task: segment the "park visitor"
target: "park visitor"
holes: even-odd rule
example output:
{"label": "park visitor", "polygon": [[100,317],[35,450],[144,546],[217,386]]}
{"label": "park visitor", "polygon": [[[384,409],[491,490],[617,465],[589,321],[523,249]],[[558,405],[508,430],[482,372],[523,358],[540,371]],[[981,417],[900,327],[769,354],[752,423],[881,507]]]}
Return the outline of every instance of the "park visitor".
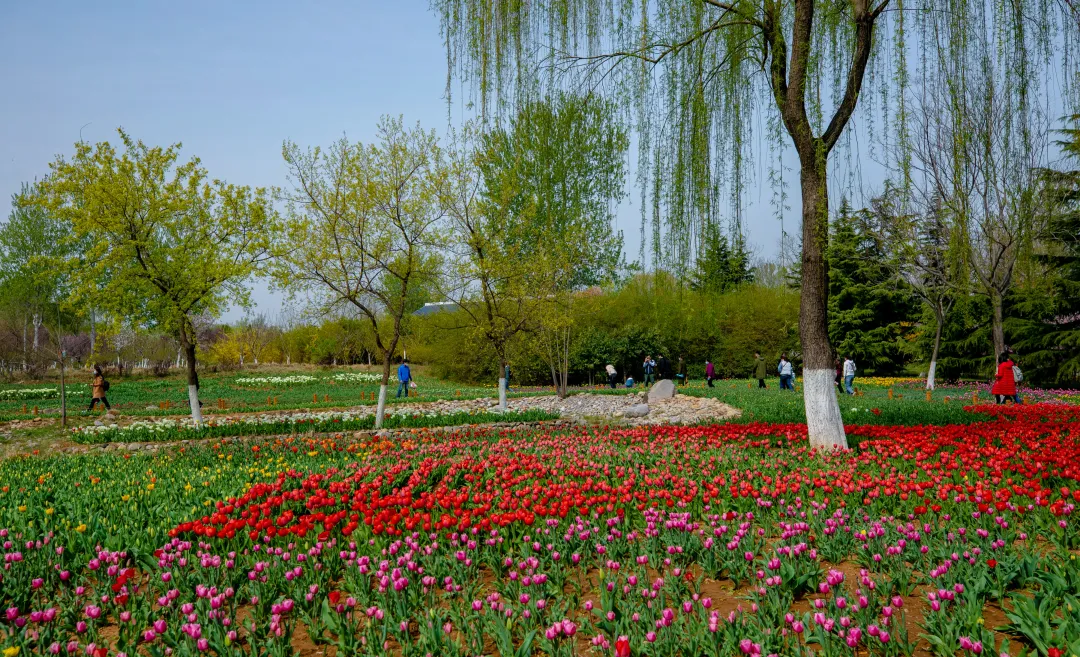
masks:
{"label": "park visitor", "polygon": [[754,357],[754,376],[758,381],[760,390],[766,388],[765,380],[766,376],[766,364],[764,360],[758,352],[755,352]]}
{"label": "park visitor", "polygon": [[787,359],[786,354],[782,354],[777,368],[780,380],[780,390],[786,389],[794,391],[794,370],[791,362]]}
{"label": "park visitor", "polygon": [[856,366],[852,358],[849,356],[845,358],[843,365],[844,383],[846,393],[853,396],[855,393],[853,386],[854,377],[855,377]]}
{"label": "park visitor", "polygon": [[625,387],[629,389],[634,387],[635,382],[632,376],[628,376],[625,382]]}
{"label": "park visitor", "polygon": [[678,361],[677,376],[676,374],[678,380],[681,385],[685,385],[688,383],[687,370],[686,364],[682,356],[680,356]]}
{"label": "park visitor", "polygon": [[409,388],[411,381],[411,372],[407,360],[405,360],[398,366],[397,374],[399,381],[396,397],[398,398],[402,397],[404,390],[404,395],[407,399],[409,392]]}
{"label": "park visitor", "polygon": [[1002,404],[1009,400],[1018,403],[1015,374],[1013,369],[1014,364],[1007,352],[1002,352],[998,359],[999,363],[995,378],[995,382],[991,390],[997,404]]}
{"label": "park visitor", "polygon": [[839,390],[843,390],[843,362],[838,358],[834,359],[835,376],[834,380],[836,388]]}
{"label": "park visitor", "polygon": [[616,389],[617,385],[618,378],[616,370],[612,364],[608,364],[606,367],[606,371],[608,376],[609,384],[611,389]]}
{"label": "park visitor", "polygon": [[106,396],[110,384],[105,380],[100,365],[95,365],[94,370],[94,374],[91,385],[92,389],[92,399],[88,411],[92,412],[95,408],[97,402],[101,401],[106,410],[110,410],[111,408]]}
{"label": "park visitor", "polygon": [[646,386],[655,381],[654,373],[656,369],[656,362],[648,355],[644,358],[643,369],[644,374],[643,381],[643,385]]}
{"label": "park visitor", "polygon": [[672,375],[671,368],[671,364],[665,356],[661,355],[657,361],[657,375],[660,380],[671,379]]}
{"label": "park visitor", "polygon": [[505,390],[510,393],[510,387],[511,371],[508,362],[504,367]]}
{"label": "park visitor", "polygon": [[714,387],[713,382],[714,377],[715,379],[715,369],[713,363],[707,359],[705,369],[705,374],[708,387]]}

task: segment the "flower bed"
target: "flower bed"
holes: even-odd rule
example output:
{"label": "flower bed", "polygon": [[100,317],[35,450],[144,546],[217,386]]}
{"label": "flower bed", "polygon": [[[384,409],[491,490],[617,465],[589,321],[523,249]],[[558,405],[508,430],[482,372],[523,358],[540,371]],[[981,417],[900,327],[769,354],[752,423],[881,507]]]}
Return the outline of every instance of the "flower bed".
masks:
{"label": "flower bed", "polygon": [[1080,495],[1080,423],[1076,415],[1045,420],[1027,411],[974,425],[931,427],[848,426],[859,447],[848,453],[811,455],[804,426],[759,423],[659,428],[424,432],[396,440],[286,439],[260,445],[218,444],[156,454],[106,454],[0,462],[0,531],[4,556],[0,593],[0,647],[26,653],[160,655],[285,655],[323,641],[339,655],[693,655],[962,655],[995,654],[1071,655],[1080,647],[1076,511]]}
{"label": "flower bed", "polygon": [[28,400],[53,399],[59,397],[59,390],[56,388],[14,388],[0,390],[0,400],[4,401],[15,400]]}
{"label": "flower bed", "polygon": [[[86,444],[113,442],[138,442],[171,441],[225,437],[286,434],[301,432],[321,433],[370,429],[374,427],[374,414],[366,410],[361,412],[343,411],[279,413],[207,419],[202,427],[195,427],[191,418],[174,419],[168,418],[151,421],[138,421],[124,425],[74,427],[71,435],[75,442]],[[441,414],[406,412],[386,412],[383,428],[415,428],[503,422],[527,422],[557,419],[557,414],[531,410],[522,412],[492,413],[481,411],[465,411]]]}
{"label": "flower bed", "polygon": [[302,385],[319,381],[318,377],[306,375],[290,375],[288,376],[245,377],[240,377],[235,379],[235,383],[242,386],[283,386]]}

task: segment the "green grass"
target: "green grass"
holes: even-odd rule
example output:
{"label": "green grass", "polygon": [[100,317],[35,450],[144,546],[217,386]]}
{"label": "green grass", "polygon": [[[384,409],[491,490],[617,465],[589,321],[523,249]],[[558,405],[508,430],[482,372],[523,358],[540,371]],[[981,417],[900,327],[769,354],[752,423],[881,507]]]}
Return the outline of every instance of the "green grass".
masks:
{"label": "green grass", "polygon": [[[858,396],[841,395],[839,399],[840,408],[845,424],[910,425],[927,425],[962,424],[987,420],[984,416],[964,411],[963,406],[972,404],[970,394],[957,397],[957,390],[936,390],[931,395],[931,401],[927,403],[924,390],[905,386],[893,386],[893,399],[889,398],[889,386],[857,383],[856,387],[862,394]],[[756,381],[717,381],[713,389],[693,384],[679,389],[684,394],[715,398],[743,411],[743,415],[734,422],[805,423],[805,413],[800,379],[795,392],[780,390],[776,379],[767,380],[768,389],[758,389]],[[989,401],[985,394],[980,397],[983,403]]]}

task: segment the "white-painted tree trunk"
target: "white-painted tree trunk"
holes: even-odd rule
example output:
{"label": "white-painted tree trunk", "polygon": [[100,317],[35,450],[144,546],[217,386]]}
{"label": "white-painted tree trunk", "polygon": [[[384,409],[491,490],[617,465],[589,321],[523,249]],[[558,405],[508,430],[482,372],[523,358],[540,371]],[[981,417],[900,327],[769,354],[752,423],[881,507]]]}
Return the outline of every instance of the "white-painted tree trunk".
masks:
{"label": "white-painted tree trunk", "polygon": [[807,423],[811,446],[823,451],[830,451],[834,449],[846,449],[848,445],[835,389],[835,369],[806,369],[803,373],[804,399]]}
{"label": "white-painted tree trunk", "polygon": [[32,347],[34,352],[38,351],[39,343],[39,338],[41,322],[41,318],[39,314],[34,314],[32,319],[33,325],[33,338]]}
{"label": "white-painted tree trunk", "polygon": [[201,413],[201,409],[199,405],[198,390],[196,385],[190,384],[192,385],[188,385],[188,392],[190,408],[192,417],[195,424],[198,427],[202,426],[203,422]]}
{"label": "white-painted tree trunk", "polygon": [[378,400],[376,413],[375,426],[376,429],[381,428],[384,420],[388,386],[385,384],[381,384],[379,390]]}
{"label": "white-painted tree trunk", "polygon": [[927,377],[926,388],[928,390],[935,390],[935,384],[936,360],[932,360],[930,363],[929,369]]}
{"label": "white-painted tree trunk", "polygon": [[499,390],[499,409],[502,411],[506,411],[507,407],[507,380],[505,377],[501,377],[498,382]]}

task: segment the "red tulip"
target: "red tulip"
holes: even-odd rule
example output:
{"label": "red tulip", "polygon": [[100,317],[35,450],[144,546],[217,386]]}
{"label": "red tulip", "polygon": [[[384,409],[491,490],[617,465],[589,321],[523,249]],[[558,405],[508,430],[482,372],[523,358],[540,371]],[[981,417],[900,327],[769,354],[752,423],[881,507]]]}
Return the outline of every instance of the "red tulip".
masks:
{"label": "red tulip", "polygon": [[630,657],[631,653],[630,645],[628,637],[624,636],[619,636],[615,643],[615,657]]}

